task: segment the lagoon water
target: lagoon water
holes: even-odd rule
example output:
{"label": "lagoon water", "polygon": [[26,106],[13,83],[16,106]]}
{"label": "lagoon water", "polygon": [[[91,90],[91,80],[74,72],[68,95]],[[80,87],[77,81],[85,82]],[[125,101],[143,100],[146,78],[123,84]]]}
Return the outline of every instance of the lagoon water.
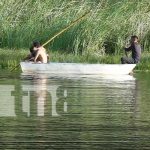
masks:
{"label": "lagoon water", "polygon": [[84,150],[108,150],[113,149],[122,150],[137,150],[150,149],[150,73],[138,73],[133,76],[80,76],[82,75],[72,76],[27,75],[20,73],[10,73],[6,71],[1,71],[0,76],[0,149],[43,149],[54,150],[58,149],[62,150],[66,150],[70,149],[75,150],[79,149]]}

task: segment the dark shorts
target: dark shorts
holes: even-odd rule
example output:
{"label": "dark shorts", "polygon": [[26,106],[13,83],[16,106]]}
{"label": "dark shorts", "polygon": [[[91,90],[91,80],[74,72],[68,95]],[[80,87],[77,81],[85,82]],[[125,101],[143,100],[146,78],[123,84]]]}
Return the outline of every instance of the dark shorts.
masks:
{"label": "dark shorts", "polygon": [[121,63],[124,64],[137,64],[139,61],[135,59],[126,57],[122,57],[121,59]]}

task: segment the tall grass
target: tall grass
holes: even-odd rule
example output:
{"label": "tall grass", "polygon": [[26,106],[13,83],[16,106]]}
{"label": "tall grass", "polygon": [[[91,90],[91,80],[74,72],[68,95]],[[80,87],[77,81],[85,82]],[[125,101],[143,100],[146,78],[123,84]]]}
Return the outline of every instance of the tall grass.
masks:
{"label": "tall grass", "polygon": [[0,47],[2,48],[7,47],[12,49],[15,48],[26,48],[30,46],[32,40],[39,40],[43,43],[46,41],[70,22],[79,17],[89,10],[91,10],[90,14],[82,21],[58,37],[45,48],[49,49],[58,50],[67,52],[71,52],[77,55],[80,54],[91,55],[89,54],[102,55],[106,53],[111,53],[115,54],[122,53],[122,47],[127,44],[130,36],[134,34],[138,35],[141,39],[141,42],[144,48],[149,50],[150,46],[150,30],[149,26],[150,22],[150,5],[149,0],[134,0],[130,1],[126,0],[71,0],[43,0],[1,0],[0,3]]}
{"label": "tall grass", "polygon": [[[83,55],[75,55],[72,53],[66,53],[58,51],[50,51],[49,54],[51,63],[52,62],[59,62],[76,63],[92,63],[109,64],[120,64],[120,61],[121,55],[117,54],[117,55],[108,54],[104,56],[102,55],[87,54]],[[17,67],[21,60],[22,60],[27,56],[28,52],[28,50],[27,49],[17,50],[11,49],[13,50],[4,49],[0,49],[0,69],[7,69],[11,70],[15,68],[16,70],[20,69]],[[144,52],[142,58],[141,62],[138,64],[137,65],[135,69],[137,70],[144,71],[150,71],[150,55],[148,52]]]}
{"label": "tall grass", "polygon": [[[75,55],[72,53],[66,53],[58,51],[51,51],[49,54],[51,63],[52,62],[58,62],[75,63],[107,63],[111,64],[120,63],[120,57],[118,54],[117,56],[111,55],[102,56],[94,55],[88,55],[90,54],[82,55]],[[12,69],[19,64],[21,60],[22,60],[28,55],[28,51],[26,49],[20,50],[22,51],[16,50],[0,49],[0,69],[7,69],[11,70]],[[17,67],[16,69],[18,69]]]}
{"label": "tall grass", "polygon": [[23,50],[19,51],[21,50],[17,50],[11,49],[12,50],[4,49],[0,49],[0,69],[10,69],[10,70],[19,64],[20,61],[24,59],[27,55],[28,51],[27,50]]}

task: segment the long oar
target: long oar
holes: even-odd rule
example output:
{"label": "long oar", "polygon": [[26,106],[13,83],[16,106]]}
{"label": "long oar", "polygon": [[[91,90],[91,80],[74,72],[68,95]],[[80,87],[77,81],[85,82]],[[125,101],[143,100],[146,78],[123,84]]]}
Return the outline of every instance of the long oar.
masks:
{"label": "long oar", "polygon": [[[90,11],[86,13],[79,18],[72,22],[67,26],[60,31],[55,34],[55,35],[42,45],[43,47],[49,43],[53,40],[58,36],[67,30],[71,27],[73,26],[80,21],[86,16],[88,16],[86,15],[90,13]],[[20,66],[20,64],[18,64],[18,65],[14,67],[11,71],[11,72]]]}
{"label": "long oar", "polygon": [[9,71],[11,71],[11,72],[20,66],[20,64],[17,65]]}

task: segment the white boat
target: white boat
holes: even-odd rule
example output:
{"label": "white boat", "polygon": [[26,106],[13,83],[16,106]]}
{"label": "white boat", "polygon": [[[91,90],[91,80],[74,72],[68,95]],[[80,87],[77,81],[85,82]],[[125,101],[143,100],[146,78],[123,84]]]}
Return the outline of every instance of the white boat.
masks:
{"label": "white boat", "polygon": [[126,75],[130,73],[135,68],[136,64],[93,64],[75,63],[59,63],[55,62],[43,63],[23,62],[20,62],[21,67],[22,71],[22,72],[27,73],[40,73],[57,74],[84,74],[91,75],[96,74],[103,75],[101,74],[116,75]]}

